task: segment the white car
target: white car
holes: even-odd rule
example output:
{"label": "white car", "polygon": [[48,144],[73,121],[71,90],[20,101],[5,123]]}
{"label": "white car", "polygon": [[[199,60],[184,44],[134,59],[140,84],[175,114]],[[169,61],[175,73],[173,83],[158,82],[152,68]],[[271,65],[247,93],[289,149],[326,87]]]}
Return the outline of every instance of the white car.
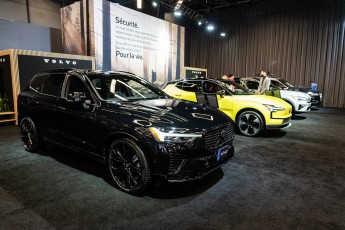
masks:
{"label": "white car", "polygon": [[287,81],[283,79],[271,78],[271,83],[277,87],[281,89],[285,89],[290,90],[303,92],[309,94],[311,97],[311,105],[312,107],[321,106],[322,104],[322,93],[315,90],[313,90],[310,88],[297,87],[293,85]]}
{"label": "white car", "polygon": [[[310,111],[311,103],[311,97],[309,94],[297,91],[286,90],[280,89],[275,86],[271,83],[270,90],[275,91],[279,91],[279,95],[273,95],[272,93],[272,96],[277,96],[281,98],[287,102],[292,106],[293,112],[294,114],[299,113]],[[250,90],[254,93],[258,93],[259,79],[255,78],[240,78],[239,83]]]}

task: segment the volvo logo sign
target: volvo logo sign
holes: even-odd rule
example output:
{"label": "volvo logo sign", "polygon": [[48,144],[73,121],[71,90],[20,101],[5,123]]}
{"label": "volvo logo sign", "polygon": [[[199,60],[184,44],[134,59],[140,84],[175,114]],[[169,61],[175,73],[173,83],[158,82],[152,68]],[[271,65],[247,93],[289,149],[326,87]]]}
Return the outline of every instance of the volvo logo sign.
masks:
{"label": "volvo logo sign", "polygon": [[77,61],[66,60],[58,59],[50,59],[46,58],[45,57],[44,62],[48,64],[48,63],[57,64],[63,64],[72,65],[76,65],[77,63]]}
{"label": "volvo logo sign", "polygon": [[220,133],[219,139],[217,143],[216,142],[216,146],[220,146],[221,145],[225,142],[225,138],[227,133],[227,129],[229,128],[224,128],[226,129],[223,129]]}

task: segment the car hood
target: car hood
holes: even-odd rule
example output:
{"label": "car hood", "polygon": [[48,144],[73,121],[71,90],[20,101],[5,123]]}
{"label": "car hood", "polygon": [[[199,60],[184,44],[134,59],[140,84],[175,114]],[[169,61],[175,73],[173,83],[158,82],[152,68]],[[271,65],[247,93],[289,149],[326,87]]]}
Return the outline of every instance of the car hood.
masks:
{"label": "car hood", "polygon": [[280,90],[281,95],[284,96],[293,96],[297,97],[297,96],[299,97],[310,98],[309,94],[302,92],[298,91],[284,90]]}
{"label": "car hood", "polygon": [[250,101],[254,101],[262,104],[266,104],[273,105],[279,107],[285,107],[283,108],[289,107],[289,104],[288,104],[283,100],[279,98],[271,96],[263,95],[258,95],[255,94],[251,95],[233,95],[233,100],[236,101],[241,101],[245,102]]}
{"label": "car hood", "polygon": [[206,106],[177,99],[156,99],[154,100],[146,100],[131,102],[123,102],[115,104],[109,104],[109,108],[112,109],[118,113],[125,114],[128,119],[133,119],[131,121],[139,126],[148,127],[152,126],[173,127],[194,129],[192,131],[199,131],[223,124],[229,122],[233,123],[233,120],[219,110],[210,108]]}

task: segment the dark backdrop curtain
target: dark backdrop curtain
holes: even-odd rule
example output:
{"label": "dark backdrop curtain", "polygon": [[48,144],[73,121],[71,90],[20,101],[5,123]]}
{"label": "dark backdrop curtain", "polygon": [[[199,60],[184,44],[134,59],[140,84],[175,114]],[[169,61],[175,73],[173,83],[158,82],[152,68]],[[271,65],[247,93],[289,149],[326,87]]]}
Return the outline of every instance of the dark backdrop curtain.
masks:
{"label": "dark backdrop curtain", "polygon": [[238,77],[246,77],[255,75],[262,69],[269,71],[276,77],[284,78],[297,86],[309,86],[309,82],[314,80],[318,85],[318,90],[324,93],[324,106],[345,108],[345,81],[344,77],[345,67],[345,46],[344,42],[345,22],[345,1],[341,0],[294,0],[274,1],[261,6],[251,6],[234,9],[215,15],[215,22],[227,32],[227,37],[222,38],[216,33],[208,33],[201,29],[192,28],[192,32],[190,36],[190,67],[207,68],[209,77],[220,78],[223,73],[233,73]]}

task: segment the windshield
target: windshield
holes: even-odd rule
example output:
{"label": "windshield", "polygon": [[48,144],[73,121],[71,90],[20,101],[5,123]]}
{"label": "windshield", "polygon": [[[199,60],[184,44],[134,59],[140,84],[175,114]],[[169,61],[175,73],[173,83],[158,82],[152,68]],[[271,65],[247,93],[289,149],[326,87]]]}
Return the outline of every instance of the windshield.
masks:
{"label": "windshield", "polygon": [[90,80],[98,93],[104,100],[111,101],[127,101],[142,100],[163,98],[167,97],[165,93],[161,90],[143,79],[137,78],[132,76],[122,75],[108,74],[100,75],[95,75],[89,76]]}
{"label": "windshield", "polygon": [[232,94],[237,95],[245,95],[252,94],[248,89],[233,81],[223,80],[225,81],[221,81],[226,88],[231,91]]}
{"label": "windshield", "polygon": [[279,79],[279,81],[280,81],[286,86],[290,88],[291,87],[296,87],[287,81],[283,79]]}

